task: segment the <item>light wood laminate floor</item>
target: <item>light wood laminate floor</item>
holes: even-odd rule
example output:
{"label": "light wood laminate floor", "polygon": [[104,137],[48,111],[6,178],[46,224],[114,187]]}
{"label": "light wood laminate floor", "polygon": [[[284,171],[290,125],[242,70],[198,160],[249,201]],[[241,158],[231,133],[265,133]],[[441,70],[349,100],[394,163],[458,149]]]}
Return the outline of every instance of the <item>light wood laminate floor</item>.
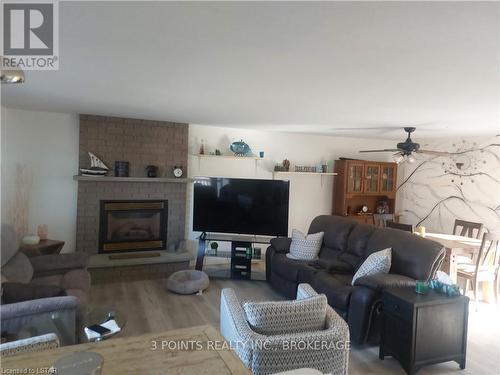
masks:
{"label": "light wood laminate floor", "polygon": [[[267,282],[220,279],[212,279],[209,289],[201,295],[182,296],[173,294],[165,290],[166,280],[153,280],[111,283],[92,286],[91,303],[112,305],[126,313],[127,323],[121,335],[122,337],[206,324],[219,325],[219,313],[220,291],[224,288],[234,288],[240,299],[267,300],[279,300],[283,298],[271,289]],[[459,370],[458,364],[451,362],[425,367],[417,373],[420,375],[437,374],[478,375],[483,374],[487,375],[500,374],[500,310],[493,305],[482,304],[478,313],[470,306],[467,366],[465,370]],[[382,361],[378,359],[378,347],[353,347],[350,354],[349,374],[405,374],[397,362],[390,357]]]}

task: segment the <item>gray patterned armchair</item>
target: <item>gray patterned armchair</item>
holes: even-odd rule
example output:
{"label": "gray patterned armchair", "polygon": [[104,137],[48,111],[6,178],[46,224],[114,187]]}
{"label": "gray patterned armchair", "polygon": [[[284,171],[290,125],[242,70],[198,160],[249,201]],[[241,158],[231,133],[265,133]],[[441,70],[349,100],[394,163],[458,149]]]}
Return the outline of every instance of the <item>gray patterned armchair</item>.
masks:
{"label": "gray patterned armchair", "polygon": [[[256,375],[270,374],[307,367],[316,369],[324,373],[336,375],[347,375],[349,352],[349,330],[347,324],[327,303],[322,328],[308,331],[301,330],[294,324],[285,323],[294,320],[293,316],[278,307],[278,313],[272,318],[277,321],[270,323],[269,327],[280,325],[284,329],[289,331],[276,334],[263,332],[262,329],[256,330],[249,322],[244,307],[238,300],[233,289],[223,289],[221,293],[220,318],[220,329],[223,336],[230,344],[245,365]],[[314,297],[324,295],[318,295],[309,284],[299,284],[296,301],[305,301]],[[308,315],[315,315],[316,311],[309,311],[298,305],[292,305],[293,301],[273,302],[274,306],[296,306]]]}

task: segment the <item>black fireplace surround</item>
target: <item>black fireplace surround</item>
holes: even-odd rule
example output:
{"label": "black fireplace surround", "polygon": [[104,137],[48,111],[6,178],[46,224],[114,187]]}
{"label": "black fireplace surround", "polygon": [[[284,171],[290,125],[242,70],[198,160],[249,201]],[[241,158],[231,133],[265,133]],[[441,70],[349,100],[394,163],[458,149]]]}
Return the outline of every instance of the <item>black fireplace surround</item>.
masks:
{"label": "black fireplace surround", "polygon": [[110,253],[136,251],[161,250],[165,250],[167,246],[168,200],[100,200],[100,207],[99,238],[99,253]]}

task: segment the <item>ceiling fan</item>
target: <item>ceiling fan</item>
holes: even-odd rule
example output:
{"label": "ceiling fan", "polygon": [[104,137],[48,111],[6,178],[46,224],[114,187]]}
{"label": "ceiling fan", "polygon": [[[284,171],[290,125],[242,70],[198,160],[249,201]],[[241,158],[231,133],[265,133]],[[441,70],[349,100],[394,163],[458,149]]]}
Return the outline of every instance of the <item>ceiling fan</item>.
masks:
{"label": "ceiling fan", "polygon": [[399,163],[403,161],[407,161],[410,163],[414,163],[416,159],[413,155],[415,153],[419,153],[440,156],[449,155],[448,152],[435,151],[429,150],[424,150],[420,149],[420,144],[412,141],[411,134],[417,129],[414,127],[404,127],[404,131],[408,133],[408,136],[406,140],[397,144],[395,149],[366,150],[360,151],[361,153],[380,152],[395,152],[393,158],[396,163]]}

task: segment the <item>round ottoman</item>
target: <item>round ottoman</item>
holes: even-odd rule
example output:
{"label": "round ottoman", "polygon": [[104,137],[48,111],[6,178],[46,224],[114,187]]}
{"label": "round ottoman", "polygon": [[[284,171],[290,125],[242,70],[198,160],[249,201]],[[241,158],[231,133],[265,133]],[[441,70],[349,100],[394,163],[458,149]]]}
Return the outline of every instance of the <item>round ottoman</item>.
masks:
{"label": "round ottoman", "polygon": [[182,270],[174,273],[168,278],[167,283],[167,289],[173,292],[180,294],[193,294],[199,292],[201,293],[204,290],[209,287],[209,277],[205,272],[196,270]]}

